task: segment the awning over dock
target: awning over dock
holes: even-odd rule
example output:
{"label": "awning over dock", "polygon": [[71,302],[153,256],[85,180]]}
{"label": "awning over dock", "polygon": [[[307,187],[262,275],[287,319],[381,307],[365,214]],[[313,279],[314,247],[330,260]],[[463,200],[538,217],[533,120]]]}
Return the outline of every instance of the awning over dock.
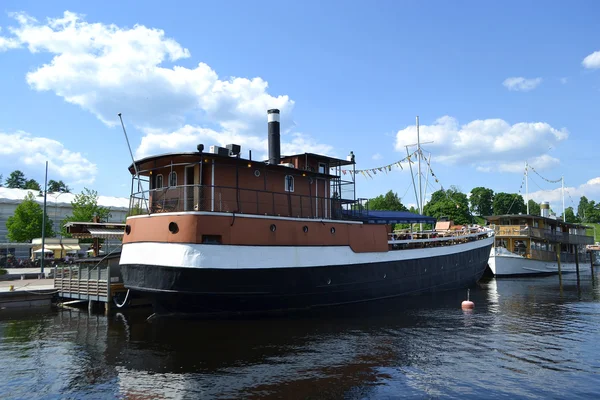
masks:
{"label": "awning over dock", "polygon": [[122,239],[125,231],[125,224],[111,223],[76,222],[68,222],[65,226],[69,234],[78,239],[88,239],[92,238],[107,239]]}

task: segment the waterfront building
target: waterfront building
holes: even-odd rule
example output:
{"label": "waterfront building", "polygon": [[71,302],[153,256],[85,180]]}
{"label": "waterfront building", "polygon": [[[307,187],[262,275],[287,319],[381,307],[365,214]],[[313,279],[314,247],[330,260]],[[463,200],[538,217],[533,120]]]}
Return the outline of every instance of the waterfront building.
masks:
{"label": "waterfront building", "polygon": [[[18,258],[29,258],[31,254],[32,243],[16,243],[8,241],[6,223],[9,217],[13,215],[17,206],[23,201],[30,191],[33,195],[38,203],[43,207],[43,196],[38,191],[0,187],[0,257],[12,254]],[[48,218],[53,221],[53,228],[56,232],[56,236],[60,239],[60,227],[63,220],[68,216],[72,214],[72,207],[71,203],[75,198],[78,193],[54,193],[48,192],[46,200],[46,213]],[[123,198],[104,196],[98,195],[98,205],[109,208],[110,212],[109,222],[124,222],[128,211],[129,202],[129,198]],[[116,243],[110,243],[113,247]]]}

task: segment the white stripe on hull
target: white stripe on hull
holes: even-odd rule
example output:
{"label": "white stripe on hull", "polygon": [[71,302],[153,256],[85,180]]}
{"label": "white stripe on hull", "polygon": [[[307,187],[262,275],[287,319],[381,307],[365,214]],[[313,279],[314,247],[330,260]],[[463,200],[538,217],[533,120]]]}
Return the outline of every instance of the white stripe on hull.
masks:
{"label": "white stripe on hull", "polygon": [[133,264],[191,268],[242,269],[271,268],[295,268],[376,263],[381,262],[388,262],[435,257],[459,253],[480,248],[491,245],[493,237],[462,244],[421,249],[399,250],[384,252],[356,253],[348,246],[245,246],[144,242],[123,244],[120,260],[121,265]]}
{"label": "white stripe on hull", "polygon": [[[488,263],[492,272],[495,276],[545,274],[558,273],[558,263],[555,261],[545,261],[530,259],[519,256],[491,255]],[[576,272],[576,265],[573,263],[561,263],[561,272]]]}

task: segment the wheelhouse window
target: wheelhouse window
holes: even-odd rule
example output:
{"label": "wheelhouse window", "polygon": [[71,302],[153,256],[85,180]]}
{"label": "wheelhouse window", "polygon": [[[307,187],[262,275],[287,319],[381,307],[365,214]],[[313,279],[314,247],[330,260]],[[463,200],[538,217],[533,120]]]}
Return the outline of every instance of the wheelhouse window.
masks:
{"label": "wheelhouse window", "polygon": [[175,171],[171,171],[169,175],[169,186],[177,186],[177,174]]}
{"label": "wheelhouse window", "polygon": [[163,178],[162,174],[158,174],[157,176],[156,174],[156,179],[155,188],[158,189],[162,188],[163,186]]}
{"label": "wheelhouse window", "polygon": [[294,177],[290,175],[286,175],[288,176],[285,176],[285,191],[290,192],[294,192]]}
{"label": "wheelhouse window", "polygon": [[327,169],[327,165],[324,163],[318,163],[318,172],[321,174],[325,174]]}

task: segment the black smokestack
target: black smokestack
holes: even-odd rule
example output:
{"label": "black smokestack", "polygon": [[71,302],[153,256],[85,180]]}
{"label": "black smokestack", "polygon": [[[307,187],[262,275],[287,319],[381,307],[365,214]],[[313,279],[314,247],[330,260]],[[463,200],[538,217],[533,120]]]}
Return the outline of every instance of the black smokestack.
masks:
{"label": "black smokestack", "polygon": [[268,112],[268,137],[269,159],[269,164],[274,164],[276,165],[280,163],[281,156],[280,151],[280,111],[277,109],[269,109]]}

